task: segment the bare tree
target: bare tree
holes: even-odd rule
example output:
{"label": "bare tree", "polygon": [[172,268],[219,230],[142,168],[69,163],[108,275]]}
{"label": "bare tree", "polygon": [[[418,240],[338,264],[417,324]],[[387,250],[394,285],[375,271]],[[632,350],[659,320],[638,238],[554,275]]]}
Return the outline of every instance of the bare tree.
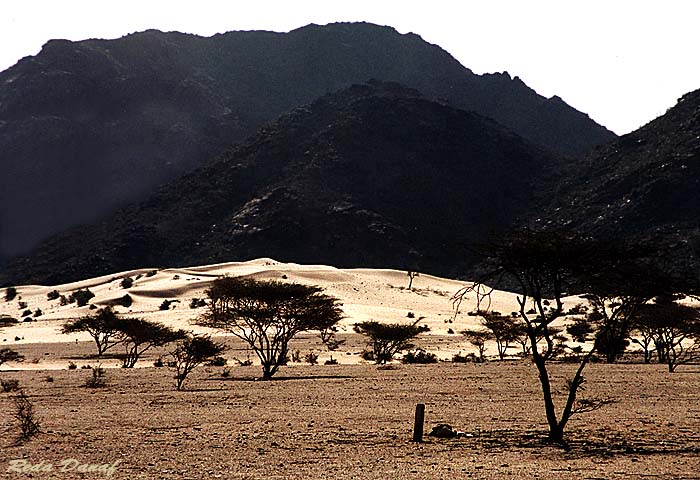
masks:
{"label": "bare tree", "polygon": [[177,390],[181,390],[184,382],[188,375],[198,366],[219,355],[226,350],[226,345],[215,342],[209,336],[197,335],[189,335],[177,343],[175,347],[170,353],[174,360],[176,372]]}
{"label": "bare tree", "polygon": [[354,330],[358,333],[368,337],[368,345],[372,350],[373,358],[376,364],[385,364],[393,359],[394,355],[402,351],[413,347],[412,340],[422,333],[428,331],[428,327],[417,325],[419,320],[411,324],[404,324],[394,323],[388,324],[375,321],[367,321],[359,323],[354,326]]}
{"label": "bare tree", "polygon": [[[585,381],[583,372],[598,348],[601,337],[627,331],[629,327],[617,323],[630,321],[635,307],[658,294],[660,290],[673,288],[674,282],[669,281],[649,263],[644,250],[610,242],[595,242],[561,232],[537,232],[527,230],[518,232],[480,247],[485,260],[486,274],[479,280],[461,289],[454,297],[456,309],[467,295],[476,294],[478,310],[490,305],[490,295],[493,289],[506,281],[516,286],[519,313],[527,331],[533,363],[537,367],[551,441],[566,447],[563,431],[572,415],[600,407],[607,402],[594,400],[576,401]],[[614,298],[624,304],[617,306],[612,314],[602,315],[594,323],[595,335],[593,345],[580,358],[580,362],[573,376],[566,383],[566,400],[561,412],[557,413],[549,371],[550,361],[557,353],[557,332],[553,328],[553,323],[564,315],[562,299],[573,288],[589,293],[600,308],[611,306],[607,300]]]}
{"label": "bare tree", "polygon": [[414,279],[419,276],[419,273],[414,271],[409,271],[408,270],[407,275],[409,279],[408,290],[411,290],[412,288],[412,284]]}
{"label": "bare tree", "polygon": [[105,307],[97,311],[95,315],[87,315],[70,321],[65,324],[62,329],[62,333],[67,334],[87,332],[93,339],[97,347],[99,358],[108,350],[117,345],[124,343],[125,339],[124,335],[120,328],[120,321],[114,311],[111,307]]}
{"label": "bare tree", "polygon": [[206,291],[209,300],[207,312],[196,322],[201,325],[226,331],[243,340],[254,350],[262,365],[263,379],[271,379],[281,365],[285,364],[288,354],[288,346],[291,339],[301,332],[310,331],[326,331],[336,325],[342,318],[342,311],[337,299],[320,293],[320,287],[275,281],[258,281],[251,279],[232,277],[221,277],[214,281],[211,288]]}

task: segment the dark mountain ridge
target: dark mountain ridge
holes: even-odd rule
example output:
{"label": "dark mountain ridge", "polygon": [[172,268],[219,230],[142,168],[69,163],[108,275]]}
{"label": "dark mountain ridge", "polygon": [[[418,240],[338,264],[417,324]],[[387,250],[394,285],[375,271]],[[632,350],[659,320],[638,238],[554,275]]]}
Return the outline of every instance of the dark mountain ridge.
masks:
{"label": "dark mountain ridge", "polygon": [[37,56],[25,58],[0,75],[0,203],[0,258],[23,252],[48,235],[80,223],[96,220],[128,202],[145,198],[156,187],[202,164],[232,144],[252,135],[259,126],[298,105],[305,104],[325,94],[371,78],[396,81],[417,89],[428,97],[490,117],[523,136],[554,151],[575,155],[616,136],[555,97],[546,100],[517,79],[505,74],[475,75],[438,46],[432,45],[413,34],[401,35],[391,28],[361,23],[353,24],[311,25],[288,33],[258,32],[231,32],[207,38],[173,32],[146,31],[115,40],[49,41]]}
{"label": "dark mountain ridge", "polygon": [[535,183],[552,183],[542,176],[556,174],[559,160],[487,118],[424,99],[418,92],[393,83],[373,82],[355,86],[296,109],[260,130],[254,137],[205,166],[160,189],[145,202],[122,209],[116,215],[96,225],[75,229],[45,242],[32,256],[11,262],[1,281],[55,283],[148,265],[159,267],[241,260],[265,256],[302,263],[328,263],[341,267],[373,267],[413,269],[448,275],[462,274],[471,261],[464,245],[509,226],[515,217],[523,214],[536,199]]}

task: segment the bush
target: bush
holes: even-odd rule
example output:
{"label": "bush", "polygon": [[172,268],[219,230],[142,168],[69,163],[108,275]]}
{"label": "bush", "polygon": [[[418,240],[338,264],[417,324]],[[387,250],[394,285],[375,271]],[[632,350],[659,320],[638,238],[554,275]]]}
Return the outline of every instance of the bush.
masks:
{"label": "bush", "polygon": [[295,349],[291,354],[291,361],[295,363],[300,363],[301,361],[301,353],[299,349]]}
{"label": "bush", "polygon": [[92,368],[92,375],[86,380],[85,385],[88,388],[101,388],[106,386],[105,370],[101,366],[97,366]]}
{"label": "bush", "polygon": [[231,375],[231,371],[230,367],[225,367],[222,372],[221,376],[224,378],[229,378]]}
{"label": "bush", "polygon": [[128,294],[126,294],[122,297],[121,297],[115,301],[115,304],[119,305],[123,307],[128,308],[133,304],[133,300],[131,296]]}
{"label": "bush", "polygon": [[331,358],[325,361],[324,364],[325,365],[338,365],[338,360],[332,357]]}
{"label": "bush", "polygon": [[[0,348],[0,365],[1,365],[7,362],[22,362],[25,357],[21,354],[11,349],[7,348]],[[21,339],[19,337],[15,337],[16,341]]]}
{"label": "bush", "polygon": [[227,365],[227,360],[225,357],[221,356],[216,356],[209,361],[208,364],[210,366],[222,367]]}
{"label": "bush", "polygon": [[11,286],[6,288],[5,293],[5,301],[8,302],[12,301],[17,295],[17,292],[16,287]]}
{"label": "bush", "polygon": [[8,392],[18,391],[19,389],[19,380],[15,379],[6,380],[2,379],[0,379],[0,388],[1,386],[3,392],[7,393]]}
{"label": "bush", "polygon": [[304,356],[305,361],[311,365],[316,365],[318,362],[318,354],[317,354],[313,352],[309,352]]}
{"label": "bush", "polygon": [[120,286],[125,289],[131,288],[133,285],[134,281],[131,277],[127,276],[122,279],[120,283]]}
{"label": "bush", "polygon": [[164,365],[164,363],[162,357],[159,356],[153,363],[154,367],[158,368],[162,368]]}
{"label": "bush", "polygon": [[58,291],[56,290],[54,290],[48,293],[47,294],[47,299],[50,301],[52,301],[60,298],[60,295]]}
{"label": "bush", "polygon": [[409,311],[407,314],[407,318],[413,319],[414,317],[415,319],[415,314],[413,312]]}
{"label": "bush", "polygon": [[190,305],[189,305],[191,309],[194,309],[202,307],[206,307],[207,304],[205,299],[202,299],[195,297],[191,299]]}
{"label": "bush", "polygon": [[472,353],[465,355],[460,354],[462,353],[458,353],[454,355],[453,354],[452,361],[454,363],[467,363],[476,362],[477,358],[473,353]]}
{"label": "bush", "polygon": [[[18,304],[20,310],[25,309],[27,309],[28,305],[27,302],[21,301],[19,301]],[[31,312],[30,313],[31,315]]]}
{"label": "bush", "polygon": [[0,328],[10,326],[19,323],[17,319],[7,315],[0,315]]}
{"label": "bush", "polygon": [[36,318],[41,316],[43,315],[43,311],[39,308],[37,308],[34,313],[34,317]]}
{"label": "bush", "polygon": [[170,309],[170,305],[176,301],[174,300],[169,300],[167,299],[163,301],[159,307],[159,310],[164,311],[168,310]]}
{"label": "bush", "polygon": [[32,403],[22,390],[18,395],[14,397],[14,408],[13,417],[19,422],[20,436],[20,440],[26,440],[37,434],[40,428],[39,420],[37,418],[34,411],[34,407]]}
{"label": "bush", "polygon": [[92,299],[95,295],[88,289],[80,289],[70,294],[68,298],[68,303],[77,303],[77,307],[82,307],[87,305],[90,299]]}
{"label": "bush", "polygon": [[402,363],[407,364],[433,364],[439,362],[435,354],[427,352],[421,349],[414,351],[410,351],[405,354],[402,359]]}
{"label": "bush", "polygon": [[24,317],[28,317],[32,315],[32,311],[28,309],[26,309],[22,312],[21,316]]}
{"label": "bush", "polygon": [[73,370],[77,369],[77,365],[73,362],[69,362],[68,368],[69,370]]}

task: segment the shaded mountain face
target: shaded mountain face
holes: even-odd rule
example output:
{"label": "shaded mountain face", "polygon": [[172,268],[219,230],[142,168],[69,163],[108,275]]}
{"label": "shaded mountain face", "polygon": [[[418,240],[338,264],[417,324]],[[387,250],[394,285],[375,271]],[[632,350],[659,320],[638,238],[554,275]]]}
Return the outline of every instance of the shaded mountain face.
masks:
{"label": "shaded mountain face", "polygon": [[488,119],[421,98],[418,92],[393,84],[373,82],[326,96],[306,107],[298,108],[268,126],[244,144],[229,151],[216,161],[161,189],[144,203],[123,209],[108,220],[94,226],[76,229],[45,242],[31,257],[15,260],[6,270],[3,282],[55,283],[148,265],[159,266],[214,263],[267,256],[283,261],[369,267],[413,269],[448,275],[462,274],[471,260],[465,246],[509,225],[517,215],[523,214],[541,191],[539,185],[550,183],[543,175],[555,175],[559,160]]}
{"label": "shaded mountain face", "polygon": [[700,90],[685,95],[667,113],[638,130],[594,151],[575,166],[563,180],[558,199],[546,215],[539,214],[541,225],[564,225],[595,236],[625,238],[654,241],[671,248],[676,264],[681,265],[690,261],[697,262],[700,246]]}
{"label": "shaded mountain face", "polygon": [[154,187],[197,167],[229,145],[254,133],[259,126],[296,106],[313,101],[320,96],[372,78],[397,81],[422,91],[428,99],[436,99],[492,118],[526,138],[553,151],[574,155],[615,137],[612,133],[557,98],[542,98],[518,79],[505,74],[475,75],[440,48],[412,34],[402,35],[390,28],[363,24],[312,25],[284,34],[268,32],[232,32],[208,38],[182,34],[147,31],[116,40],[50,41],[37,56],[27,58],[0,74],[0,202],[0,258],[26,251],[40,239],[73,225],[94,220],[128,202],[144,198]]}

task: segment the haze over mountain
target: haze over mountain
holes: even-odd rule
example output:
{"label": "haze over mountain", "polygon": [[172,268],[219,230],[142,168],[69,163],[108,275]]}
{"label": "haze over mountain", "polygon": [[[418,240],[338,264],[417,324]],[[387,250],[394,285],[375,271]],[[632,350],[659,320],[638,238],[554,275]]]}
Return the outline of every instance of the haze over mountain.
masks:
{"label": "haze over mountain", "polygon": [[209,164],[164,187],[145,202],[120,210],[116,215],[92,227],[79,228],[45,242],[31,257],[12,262],[2,281],[56,283],[139,267],[205,264],[267,256],[282,261],[330,264],[341,267],[389,267],[458,275],[471,261],[465,246],[488,233],[507,227],[536,200],[532,184],[552,184],[560,160],[487,118],[421,98],[419,92],[394,84],[373,81],[326,96],[306,107],[296,109],[261,130],[256,136]]}
{"label": "haze over mountain", "polygon": [[27,57],[0,74],[0,203],[0,259],[28,250],[44,237],[76,224],[97,220],[119,206],[145,197],[157,186],[203,164],[231,144],[252,135],[259,126],[294,107],[309,102],[322,95],[371,78],[398,81],[446,103],[491,117],[520,135],[555,152],[575,155],[616,136],[558,98],[545,99],[508,73],[476,76],[439,47],[425,42],[416,34],[401,35],[391,28],[367,24],[334,24],[326,26],[311,25],[285,34],[266,32],[232,32],[207,38],[192,35],[146,31],[115,40],[49,41],[36,57]]}
{"label": "haze over mountain", "polygon": [[683,96],[666,114],[637,130],[595,150],[571,168],[561,182],[562,189],[548,215],[538,212],[532,215],[543,219],[540,224],[555,224],[573,228],[590,235],[653,241],[671,248],[677,266],[693,262],[697,267],[700,247],[700,89]]}

